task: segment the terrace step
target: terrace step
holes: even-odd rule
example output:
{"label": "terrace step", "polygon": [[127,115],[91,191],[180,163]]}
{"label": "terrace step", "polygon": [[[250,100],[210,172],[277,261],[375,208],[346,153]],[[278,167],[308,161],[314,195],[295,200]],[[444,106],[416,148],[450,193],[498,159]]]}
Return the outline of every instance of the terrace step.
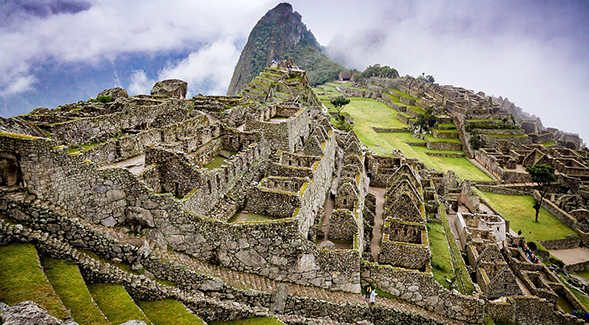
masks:
{"label": "terrace step", "polygon": [[103,324],[111,324],[94,301],[79,270],[78,266],[68,261],[49,258],[42,258],[42,263],[45,274],[52,286],[63,302],[64,305],[69,309],[74,320],[80,325]]}
{"label": "terrace step", "polygon": [[0,246],[0,301],[9,305],[13,305],[23,301],[32,301],[38,304],[45,309],[53,316],[63,320],[70,315],[61,300],[45,276],[39,260],[36,248],[31,244],[11,244],[6,246]]}

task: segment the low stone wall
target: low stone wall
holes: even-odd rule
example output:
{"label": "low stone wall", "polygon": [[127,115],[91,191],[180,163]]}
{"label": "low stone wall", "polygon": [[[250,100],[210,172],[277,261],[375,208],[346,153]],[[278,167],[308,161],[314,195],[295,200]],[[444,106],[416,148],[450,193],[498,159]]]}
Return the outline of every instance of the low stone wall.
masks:
{"label": "low stone wall", "polygon": [[533,191],[533,187],[521,187],[513,188],[502,186],[492,185],[474,184],[481,191],[494,193],[508,195],[531,195]]}
{"label": "low stone wall", "polygon": [[389,240],[389,235],[385,235],[385,236],[381,243],[380,251],[378,257],[378,262],[381,264],[387,264],[392,266],[401,267],[418,270],[418,269],[422,269],[429,265],[431,254],[427,245],[416,244],[401,242],[394,242]]}
{"label": "low stone wall", "polygon": [[457,158],[463,158],[465,155],[463,153],[449,154],[438,153],[430,152],[426,152],[426,155],[437,157]]}
{"label": "low stone wall", "polygon": [[432,133],[433,137],[437,139],[455,139],[459,138],[458,133],[459,132],[444,132],[439,130],[435,130],[435,128]]}
{"label": "low stone wall", "polygon": [[386,128],[370,127],[377,133],[398,133],[409,132],[407,128]]}
{"label": "low stone wall", "polygon": [[481,323],[483,319],[483,301],[479,299],[469,296],[465,296],[456,292],[448,290],[443,287],[433,279],[433,275],[429,272],[426,273],[370,263],[364,262],[361,267],[363,283],[367,283],[373,284],[384,291],[397,296],[404,300],[417,304],[419,306],[450,318],[471,323]]}
{"label": "low stone wall", "polygon": [[498,145],[500,141],[501,142],[508,142],[516,146],[527,145],[531,144],[532,143],[531,138],[530,138],[526,136],[523,137],[519,136],[493,136],[485,134],[480,134],[481,139],[485,144],[492,145]]}
{"label": "low stone wall", "polygon": [[461,143],[453,142],[441,142],[427,141],[427,148],[433,150],[448,150],[457,151],[462,150],[462,145]]}
{"label": "low stone wall", "polygon": [[565,239],[551,240],[543,241],[541,240],[539,241],[546,249],[551,250],[555,250],[570,249],[579,247],[581,243],[581,239],[576,237],[575,238]]}
{"label": "low stone wall", "polygon": [[481,134],[502,135],[525,135],[524,130],[520,129],[483,129],[477,128],[472,131],[475,133]]}

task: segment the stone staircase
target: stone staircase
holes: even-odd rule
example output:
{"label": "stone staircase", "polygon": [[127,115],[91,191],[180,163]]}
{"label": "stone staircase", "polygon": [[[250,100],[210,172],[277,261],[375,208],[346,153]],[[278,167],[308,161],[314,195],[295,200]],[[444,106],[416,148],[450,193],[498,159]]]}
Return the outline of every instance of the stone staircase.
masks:
{"label": "stone staircase", "polygon": [[[179,252],[164,250],[150,243],[152,254],[159,257],[163,260],[169,260],[184,268],[221,281],[227,286],[237,290],[245,291],[252,290],[272,295],[280,286],[285,286],[289,296],[314,299],[330,303],[341,304],[351,304],[363,306],[367,306],[367,298],[360,294],[337,291],[332,291],[318,287],[305,286],[287,282],[276,281],[257,275],[233,270],[200,260]],[[97,225],[76,216],[62,208],[46,201],[40,200],[34,196],[18,192],[4,194],[12,200],[23,202],[50,210],[55,213],[73,219],[91,229],[97,229],[103,233],[108,234],[122,242],[128,242],[137,241],[137,237],[117,231],[113,228]],[[391,310],[391,312],[413,314],[420,315],[437,321],[444,324],[463,324],[404,301],[377,296],[376,305]],[[205,293],[214,296],[215,292]]]}

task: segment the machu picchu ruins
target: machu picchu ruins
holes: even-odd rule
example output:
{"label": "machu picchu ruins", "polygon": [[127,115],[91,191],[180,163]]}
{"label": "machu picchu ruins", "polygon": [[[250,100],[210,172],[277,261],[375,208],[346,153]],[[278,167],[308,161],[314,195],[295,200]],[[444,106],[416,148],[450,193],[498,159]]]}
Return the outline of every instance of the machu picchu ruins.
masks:
{"label": "machu picchu ruins", "polygon": [[[269,320],[268,324],[581,324],[589,322],[589,202],[589,152],[579,135],[544,126],[540,118],[525,112],[509,100],[419,77],[365,77],[350,71],[339,71],[326,82],[309,82],[310,71],[291,57],[264,60],[264,70],[246,82],[251,67],[238,63],[229,95],[189,95],[187,82],[177,79],[158,80],[149,93],[131,96],[121,87],[106,89],[90,99],[52,108],[37,108],[26,114],[0,120],[0,324],[228,324],[241,320]],[[528,169],[541,164],[552,167],[556,176],[543,198]],[[320,51],[315,38],[303,24],[296,32]],[[293,15],[290,4],[280,4],[266,19],[283,11]],[[333,100],[340,97],[351,99],[343,110],[334,107]],[[533,222],[535,205],[541,211],[540,222]]]}

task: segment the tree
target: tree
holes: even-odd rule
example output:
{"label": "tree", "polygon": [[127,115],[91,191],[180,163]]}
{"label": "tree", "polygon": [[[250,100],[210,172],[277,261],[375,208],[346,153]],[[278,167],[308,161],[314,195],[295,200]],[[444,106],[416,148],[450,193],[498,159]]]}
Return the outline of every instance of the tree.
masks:
{"label": "tree", "polygon": [[344,97],[340,97],[342,96],[331,99],[331,103],[336,109],[338,113],[338,116],[341,120],[341,112],[344,108],[346,105],[350,103],[350,100]]}
{"label": "tree", "polygon": [[536,183],[536,187],[540,194],[540,199],[535,201],[533,208],[536,210],[535,221],[538,222],[538,217],[541,206],[545,196],[552,183],[556,181],[555,170],[553,166],[545,165],[535,165],[531,167],[526,167],[526,171],[531,177],[532,181]]}

